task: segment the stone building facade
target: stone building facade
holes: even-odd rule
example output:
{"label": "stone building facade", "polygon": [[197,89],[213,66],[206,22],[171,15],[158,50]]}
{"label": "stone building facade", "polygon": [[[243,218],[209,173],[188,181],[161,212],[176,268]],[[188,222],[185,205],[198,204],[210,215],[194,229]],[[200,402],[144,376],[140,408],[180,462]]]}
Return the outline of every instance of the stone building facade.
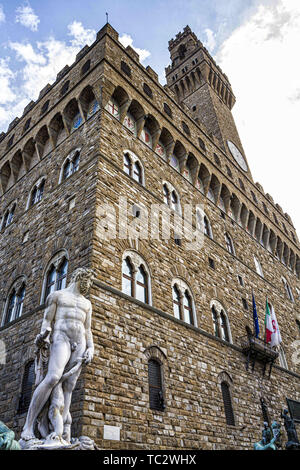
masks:
{"label": "stone building facade", "polygon": [[[228,79],[188,26],[169,43],[172,65],[166,69],[167,86],[160,85],[157,74],[149,67],[143,68],[136,52],[129,46],[125,49],[118,40],[118,34],[108,23],[98,32],[96,41],[79,52],[74,63],[60,72],[55,83],[44,88],[36,102],[29,103],[20,119],[16,118],[0,137],[0,213],[1,217],[0,336],[2,351],[0,366],[0,418],[18,434],[24,425],[26,410],[25,392],[31,392],[33,341],[40,328],[47,294],[64,286],[76,267],[85,266],[95,269],[96,277],[90,296],[93,307],[94,360],[82,373],[72,397],[73,435],[89,435],[103,448],[134,449],[249,449],[259,440],[264,418],[279,419],[287,399],[300,402],[300,373],[297,352],[300,330],[300,258],[299,242],[291,219],[263,188],[253,180],[231,112],[235,97]],[[252,328],[252,290],[255,296],[261,333],[263,338],[266,297],[275,310],[282,337],[280,352],[269,375],[270,363],[264,368],[268,355],[263,356],[247,368],[247,356],[243,347],[247,327]],[[183,213],[187,205],[200,208],[187,226],[187,233],[204,232],[201,248],[191,249],[186,238],[171,227],[170,239],[164,237],[164,222],[159,224],[156,236],[144,236],[140,223],[155,206],[169,208],[169,214]],[[106,426],[120,427],[120,440],[107,439]],[[151,369],[156,379],[153,395]],[[124,217],[126,204],[129,228]]]}

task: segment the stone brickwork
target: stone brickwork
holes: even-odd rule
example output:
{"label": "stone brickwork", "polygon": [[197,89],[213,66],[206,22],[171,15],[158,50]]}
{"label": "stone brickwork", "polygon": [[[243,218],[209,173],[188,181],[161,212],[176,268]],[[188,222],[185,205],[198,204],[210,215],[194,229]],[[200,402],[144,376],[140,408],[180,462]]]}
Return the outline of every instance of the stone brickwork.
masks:
{"label": "stone brickwork", "polygon": [[[135,51],[129,47],[125,49],[118,41],[118,34],[109,24],[98,33],[95,43],[79,53],[74,64],[63,69],[54,84],[42,90],[38,101],[27,106],[21,119],[13,122],[0,144],[1,217],[0,338],[6,346],[5,364],[0,363],[0,419],[20,434],[26,415],[18,413],[24,369],[29,360],[34,358],[33,341],[40,328],[44,307],[44,281],[50,261],[58,253],[63,252],[69,261],[68,276],[80,265],[95,269],[96,280],[90,295],[93,308],[93,332],[96,350],[93,362],[83,371],[72,398],[73,435],[89,435],[102,448],[135,449],[185,448],[190,449],[249,449],[259,440],[263,421],[260,398],[265,398],[271,419],[279,419],[287,398],[300,401],[299,379],[300,373],[295,346],[300,334],[296,321],[300,321],[299,293],[300,261],[299,243],[291,220],[258,183],[254,185],[250,172],[243,172],[228,151],[226,140],[230,139],[243,150],[230,112],[235,100],[228,80],[189,28],[169,43],[172,60],[177,59],[173,49],[190,39],[188,60],[205,60],[194,79],[199,83],[187,99],[182,99],[170,82],[175,64],[167,69],[168,86],[161,86],[154,71],[141,65]],[[173,230],[170,240],[162,240],[162,225],[159,239],[112,238],[114,214],[118,225],[123,226],[118,209],[120,197],[126,197],[129,214],[134,204],[150,214],[153,204],[164,205],[163,186],[165,181],[176,190],[182,207],[186,204],[201,205],[210,222],[213,238],[205,235],[203,248],[196,250],[187,250],[187,242],[183,237],[181,246],[175,244]],[[257,361],[254,371],[246,369],[246,358],[241,349],[241,339],[246,333],[245,326],[252,326],[252,289],[255,294],[261,332],[263,327],[266,296],[275,309],[282,337],[288,369],[281,367],[277,359],[270,378],[263,376],[263,365]],[[122,262],[125,252],[138,253],[148,267],[151,280],[151,306],[122,293]],[[194,326],[173,316],[172,280],[176,278],[185,282],[192,293],[195,313]],[[166,407],[164,411],[153,411],[149,406],[148,361],[151,356],[158,359],[163,367],[163,390]],[[27,284],[22,316],[6,325],[4,321],[11,288],[20,277]],[[215,337],[211,310],[212,300],[223,306],[230,326],[230,342]],[[130,151],[139,159],[143,172],[143,179],[139,182],[124,172],[124,152]],[[236,426],[226,424],[221,388],[222,380],[229,382]],[[80,152],[79,168],[68,178],[62,178],[65,161],[78,148]],[[35,183],[46,178],[42,200],[30,208],[30,196]],[[121,427],[121,441],[103,440],[104,425]],[[136,136],[123,124],[128,111],[136,121]],[[224,239],[227,232],[234,243],[234,253],[229,253]],[[142,139],[144,126],[151,133],[152,148]],[[162,142],[166,150],[165,159],[156,153],[157,142]],[[13,221],[7,225],[2,222],[15,203]],[[120,114],[114,117],[107,106],[112,98]],[[282,278],[288,282],[294,298],[289,300]],[[104,221],[101,211],[108,203],[112,209]],[[254,255],[262,266],[263,277],[256,272]],[[172,165],[172,154],[178,156],[179,172]],[[195,212],[189,232],[196,231]],[[40,116],[41,109],[49,99],[47,112]],[[209,69],[219,76],[220,84],[210,75]],[[62,96],[62,87],[69,81],[69,86]],[[244,308],[242,299],[248,300],[248,311]],[[214,260],[215,268],[209,267],[209,258]],[[24,133],[24,126],[30,117],[30,125]],[[198,175],[204,185],[197,187]],[[82,71],[88,60],[90,69]],[[239,283],[238,276],[242,277],[244,286]]]}

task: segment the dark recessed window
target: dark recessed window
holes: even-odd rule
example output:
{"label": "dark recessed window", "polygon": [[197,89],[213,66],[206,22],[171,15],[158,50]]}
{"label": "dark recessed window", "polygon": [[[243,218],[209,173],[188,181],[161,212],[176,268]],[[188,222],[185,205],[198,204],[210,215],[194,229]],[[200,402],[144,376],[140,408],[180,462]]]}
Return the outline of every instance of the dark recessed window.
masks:
{"label": "dark recessed window", "polygon": [[263,207],[266,214],[269,215],[269,212],[267,207],[265,203],[263,201],[262,203]]}
{"label": "dark recessed window", "polygon": [[177,246],[182,246],[182,242],[180,236],[176,234],[174,236],[174,241]]}
{"label": "dark recessed window", "polygon": [[244,286],[244,282],[242,277],[239,275],[238,276],[239,284],[243,287]]}
{"label": "dark recessed window", "polygon": [[35,370],[34,361],[30,361],[25,367],[24,375],[23,377],[21,394],[19,402],[18,411],[19,414],[24,413],[28,410],[34,385],[35,379]]}
{"label": "dark recessed window", "polygon": [[273,213],[273,216],[276,224],[279,225],[279,222],[275,213]]}
{"label": "dark recessed window", "polygon": [[81,70],[81,75],[82,75],[86,74],[89,70],[90,68],[91,62],[89,59],[83,66]]}
{"label": "dark recessed window", "polygon": [[257,205],[258,202],[256,196],[253,192],[254,191],[251,191],[251,195],[253,200]]}
{"label": "dark recessed window", "polygon": [[165,407],[163,394],[162,379],[162,372],[161,365],[158,361],[154,359],[150,359],[148,363],[148,371],[149,391],[149,395],[150,409],[160,411],[164,411]]}
{"label": "dark recessed window", "polygon": [[182,127],[184,131],[187,135],[190,135],[190,130],[187,124],[183,121],[182,122]]}
{"label": "dark recessed window", "polygon": [[47,109],[48,111],[49,103],[51,101],[47,100],[43,105],[41,109],[41,115],[45,113],[46,113]]}
{"label": "dark recessed window", "polygon": [[196,111],[197,108],[195,104],[192,108],[192,111]]}
{"label": "dark recessed window", "polygon": [[67,92],[69,88],[70,82],[71,81],[66,81],[63,85],[61,89],[61,96],[65,95]]}
{"label": "dark recessed window", "polygon": [[7,145],[7,149],[9,149],[13,144],[14,138],[14,134],[9,140]]}
{"label": "dark recessed window", "polygon": [[242,300],[243,306],[245,310],[248,310],[248,304],[246,299],[244,298],[242,298]]}
{"label": "dark recessed window", "polygon": [[219,157],[214,152],[214,158],[215,162],[219,167],[221,164],[221,162]]}
{"label": "dark recessed window", "polygon": [[231,179],[232,177],[232,173],[230,168],[226,165],[227,176],[228,175]]}
{"label": "dark recessed window", "polygon": [[224,408],[226,420],[227,425],[231,425],[233,426],[235,425],[235,421],[234,416],[232,404],[230,390],[228,385],[225,381],[221,383],[222,397],[223,395]]}
{"label": "dark recessed window", "polygon": [[143,89],[146,94],[151,98],[153,97],[153,94],[151,89],[145,82],[143,85]]}
{"label": "dark recessed window", "polygon": [[215,269],[215,263],[213,259],[209,257],[208,259],[210,268]]}
{"label": "dark recessed window", "polygon": [[221,210],[220,215],[225,221],[225,217],[226,218],[224,213],[223,213]]}
{"label": "dark recessed window", "polygon": [[28,118],[26,122],[23,129],[23,132],[25,132],[29,129],[31,121],[31,118]]}
{"label": "dark recessed window", "polygon": [[127,76],[131,77],[131,68],[123,61],[121,61],[121,69]]}
{"label": "dark recessed window", "polygon": [[206,147],[204,141],[200,138],[198,138],[199,143],[199,147],[204,151],[206,151]]}
{"label": "dark recessed window", "polygon": [[164,110],[167,115],[171,117],[172,117],[172,112],[169,106],[165,103],[164,104]]}
{"label": "dark recessed window", "polygon": [[239,183],[242,190],[245,191],[245,187],[243,181],[240,179],[239,178]]}

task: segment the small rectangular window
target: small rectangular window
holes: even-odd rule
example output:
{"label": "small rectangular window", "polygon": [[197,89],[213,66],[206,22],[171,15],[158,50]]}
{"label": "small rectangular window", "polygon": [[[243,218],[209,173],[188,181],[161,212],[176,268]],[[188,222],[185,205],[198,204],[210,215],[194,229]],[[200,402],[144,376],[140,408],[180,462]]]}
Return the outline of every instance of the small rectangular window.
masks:
{"label": "small rectangular window", "polygon": [[246,299],[244,298],[242,298],[242,300],[243,306],[245,310],[248,310],[248,304]]}
{"label": "small rectangular window", "polygon": [[215,263],[213,259],[209,257],[208,260],[209,260],[209,264],[210,268],[215,269]]}
{"label": "small rectangular window", "polygon": [[121,61],[121,69],[127,76],[131,77],[131,70],[129,66],[123,61]]}
{"label": "small rectangular window", "polygon": [[244,287],[244,283],[243,279],[239,274],[238,276],[239,284],[243,287]]}

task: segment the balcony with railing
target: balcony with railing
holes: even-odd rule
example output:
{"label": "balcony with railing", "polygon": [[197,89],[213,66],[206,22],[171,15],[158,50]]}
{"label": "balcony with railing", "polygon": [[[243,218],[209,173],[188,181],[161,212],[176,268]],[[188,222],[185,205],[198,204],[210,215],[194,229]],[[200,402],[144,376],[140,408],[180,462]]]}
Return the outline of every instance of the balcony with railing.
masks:
{"label": "balcony with railing", "polygon": [[252,362],[252,371],[254,371],[256,360],[263,364],[263,375],[265,375],[266,369],[268,364],[270,364],[269,373],[270,378],[273,364],[279,354],[277,351],[270,347],[270,345],[260,338],[256,338],[253,334],[248,334],[245,336],[240,338],[240,343],[243,353],[247,356],[246,367],[248,371],[250,362]]}

